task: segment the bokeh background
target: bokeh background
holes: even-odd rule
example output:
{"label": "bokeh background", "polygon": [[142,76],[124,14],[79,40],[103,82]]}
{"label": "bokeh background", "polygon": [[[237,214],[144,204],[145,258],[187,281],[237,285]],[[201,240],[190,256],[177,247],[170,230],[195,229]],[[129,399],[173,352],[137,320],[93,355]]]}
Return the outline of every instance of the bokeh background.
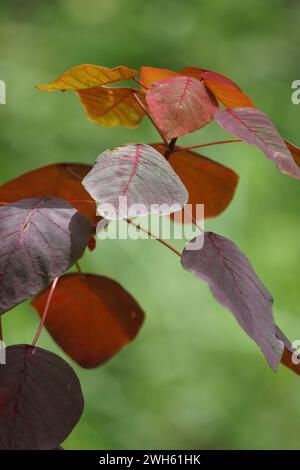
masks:
{"label": "bokeh background", "polygon": [[[0,3],[0,78],[7,83],[7,106],[0,106],[0,183],[4,182],[28,170],[54,162],[94,162],[97,155],[105,149],[132,141],[151,142],[157,140],[156,132],[145,119],[138,130],[100,128],[86,119],[78,99],[71,93],[46,94],[33,88],[35,84],[48,82],[64,70],[81,63],[92,63],[111,67],[122,64],[135,68],[146,65],[175,69],[191,65],[212,69],[232,77],[274,121],[282,135],[300,146],[300,106],[291,104],[291,82],[300,78],[299,55],[300,2],[296,0],[226,0],[163,0],[47,0],[11,0]],[[205,448],[240,449],[300,449],[300,378],[281,366],[276,374],[271,371],[256,346],[242,331],[232,316],[214,301],[207,287],[181,268],[178,258],[154,240],[135,241],[107,241],[99,243],[95,254],[88,253],[82,263],[83,269],[113,277],[134,295],[145,309],[147,319],[137,339],[107,364],[95,370],[82,370],[75,366],[82,382],[86,403],[83,418],[64,444],[65,449]],[[241,175],[235,200],[218,219],[206,221],[206,227],[231,238],[247,253],[261,279],[275,296],[274,311],[277,321],[291,340],[300,338],[300,253],[299,182],[283,175],[256,149],[245,144],[231,144],[208,149],[205,154],[229,165]],[[38,324],[38,317],[27,302],[3,316],[4,333],[7,344],[31,342]],[[227,137],[226,133],[211,125],[181,141],[191,144]],[[38,344],[62,354],[45,331]]]}

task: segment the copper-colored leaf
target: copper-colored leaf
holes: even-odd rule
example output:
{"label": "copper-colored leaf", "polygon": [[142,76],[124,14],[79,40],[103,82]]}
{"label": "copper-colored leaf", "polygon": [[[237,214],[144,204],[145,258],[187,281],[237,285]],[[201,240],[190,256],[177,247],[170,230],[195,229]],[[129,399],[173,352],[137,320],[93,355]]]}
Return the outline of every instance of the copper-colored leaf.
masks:
{"label": "copper-colored leaf", "polygon": [[77,92],[86,111],[91,120],[100,125],[106,127],[116,127],[118,126],[130,128],[136,128],[144,116],[144,111],[132,94],[133,91],[139,95],[140,99],[144,100],[144,95],[137,91],[129,88],[117,88],[96,87],[82,90]]}
{"label": "copper-colored leaf", "polygon": [[[196,204],[204,204],[204,212],[205,218],[214,217],[220,214],[230,203],[233,197],[238,183],[239,177],[234,171],[227,167],[204,156],[191,151],[180,150],[172,153],[168,160],[172,167],[188,190],[189,194],[189,198],[188,203],[193,205],[192,210],[194,218],[197,218]],[[152,145],[163,154],[165,149],[162,145]]]}
{"label": "copper-colored leaf", "polygon": [[162,80],[176,76],[177,74],[176,72],[166,69],[165,69],[143,66],[140,70],[140,81],[144,87],[149,88],[153,83],[157,81]]}
{"label": "copper-colored leaf", "polygon": [[81,183],[82,180],[92,168],[91,165],[64,163],[59,163],[46,166],[33,170],[18,177],[0,186],[0,202],[14,202],[21,199],[50,196],[60,198],[68,201],[88,219],[94,224],[96,223],[96,207],[94,201]]}
{"label": "copper-colored leaf", "polygon": [[136,76],[139,72],[123,66],[119,66],[112,69],[101,66],[87,64],[83,64],[74,67],[60,75],[57,79],[46,85],[38,85],[37,88],[46,91],[57,91],[74,90],[85,89],[93,87],[100,86],[128,79]]}
{"label": "copper-colored leaf", "polygon": [[168,79],[155,82],[150,88],[146,95],[146,99],[150,110],[166,138],[171,139],[197,130],[203,127],[211,121],[214,113],[217,109],[217,103],[203,84],[198,79],[182,76],[176,76]]}
{"label": "copper-colored leaf", "polygon": [[293,157],[294,160],[299,167],[300,167],[300,148],[298,147],[297,147],[291,143],[289,141],[285,140],[285,143],[288,148],[290,152]]}
{"label": "copper-colored leaf", "polygon": [[[95,367],[105,362],[118,352],[121,348],[135,338],[144,320],[144,313],[131,295],[116,282],[106,277],[90,274],[67,274],[60,278],[54,292],[47,316],[45,325],[54,339],[69,356],[81,366],[87,368]],[[41,316],[49,294],[49,288],[40,293],[31,303]]]}
{"label": "copper-colored leaf", "polygon": [[[300,375],[300,371],[299,354],[293,347],[289,340],[278,326],[276,326],[276,337],[282,341],[284,345],[284,349],[283,354],[281,358],[281,363],[286,367],[293,371],[295,374]],[[297,361],[293,360],[294,356],[296,356],[297,360]]]}

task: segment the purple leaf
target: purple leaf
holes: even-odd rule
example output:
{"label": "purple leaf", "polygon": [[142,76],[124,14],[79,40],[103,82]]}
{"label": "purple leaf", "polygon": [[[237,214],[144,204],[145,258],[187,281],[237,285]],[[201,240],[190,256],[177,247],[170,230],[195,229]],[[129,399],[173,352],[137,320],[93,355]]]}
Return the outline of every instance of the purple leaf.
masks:
{"label": "purple leaf", "polygon": [[203,127],[213,119],[213,114],[216,110],[218,105],[215,99],[208,89],[196,78],[181,76],[158,81],[152,84],[146,96],[147,103],[151,112],[166,138],[171,139],[197,130]]}
{"label": "purple leaf", "polygon": [[20,302],[37,293],[47,286],[50,281],[64,272],[82,255],[92,233],[92,224],[67,202],[57,198],[45,198],[25,199],[0,207],[0,313],[4,312]]}
{"label": "purple leaf", "polygon": [[262,150],[268,158],[274,161],[279,171],[295,178],[300,179],[300,170],[296,164],[284,141],[268,117],[263,113],[254,108],[235,108],[233,109],[224,109],[217,111],[214,115],[215,119],[223,129],[235,135],[248,143],[256,146]]}
{"label": "purple leaf", "polygon": [[98,157],[96,163],[90,172],[83,180],[84,187],[95,200],[97,204],[98,214],[110,220],[146,215],[150,213],[158,213],[162,215],[167,215],[181,209],[188,199],[188,193],[185,187],[168,162],[163,156],[149,145],[141,144],[130,144],[111,150],[107,150]]}
{"label": "purple leaf", "polygon": [[214,297],[232,313],[246,333],[253,339],[262,351],[272,369],[276,370],[277,366],[281,359],[283,351],[283,343],[276,337],[275,326],[272,311],[272,297],[255,273],[248,259],[233,242],[212,232],[206,232],[204,236],[204,245],[202,249],[195,250],[191,245],[193,241],[186,246],[183,252],[181,261],[184,268],[189,271],[195,276],[207,282]]}
{"label": "purple leaf", "polygon": [[64,441],[78,421],[82,413],[84,402],[80,383],[72,368],[62,359],[55,354],[42,349],[25,345],[17,345],[6,348],[6,364],[0,365],[0,450],[50,450],[56,448]]}

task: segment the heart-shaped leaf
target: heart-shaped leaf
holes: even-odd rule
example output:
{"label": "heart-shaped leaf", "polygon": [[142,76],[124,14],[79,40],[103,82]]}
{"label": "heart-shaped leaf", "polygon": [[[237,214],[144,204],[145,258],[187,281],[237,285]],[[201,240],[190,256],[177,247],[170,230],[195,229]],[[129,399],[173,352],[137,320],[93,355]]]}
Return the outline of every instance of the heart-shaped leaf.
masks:
{"label": "heart-shaped leaf", "polygon": [[214,72],[208,71],[203,71],[202,76],[204,82],[218,100],[225,106],[231,108],[254,107],[254,105],[250,98],[243,93],[232,81],[221,75]]}
{"label": "heart-shaped leaf", "polygon": [[[205,218],[214,217],[223,212],[230,203],[234,195],[239,178],[237,174],[229,168],[204,156],[191,151],[181,150],[177,150],[168,157],[168,161],[187,189],[189,193],[188,204],[192,204],[192,208],[193,218],[197,219],[197,204],[204,204],[204,214]],[[162,154],[166,148],[160,145],[153,145]]]}
{"label": "heart-shaped leaf", "polygon": [[262,351],[272,369],[276,370],[283,354],[283,342],[276,337],[272,308],[273,298],[264,286],[255,273],[248,259],[234,243],[228,239],[212,232],[206,232],[204,236],[204,243],[203,248],[197,249],[193,246],[194,240],[187,245],[183,252],[181,261],[184,268],[208,284],[214,297],[233,314],[242,328],[256,343]]}
{"label": "heart-shaped leaf", "polygon": [[89,221],[85,218],[68,203],[58,198],[38,198],[34,199],[25,199],[0,207],[0,314],[45,288],[51,280],[60,275],[72,265],[77,259],[81,257],[92,233],[93,228]]}
{"label": "heart-shaped leaf", "polygon": [[[46,327],[54,339],[69,356],[81,366],[87,368],[96,367],[110,359],[123,347],[135,338],[144,320],[144,313],[131,295],[116,282],[106,277],[90,274],[67,274],[60,278],[54,292],[45,322]],[[32,304],[39,314],[43,314],[50,288],[47,288],[34,299]]]}
{"label": "heart-shaped leaf", "polygon": [[214,117],[221,127],[231,133],[237,136],[248,143],[256,146],[262,150],[268,158],[275,162],[276,166],[280,171],[296,178],[300,180],[300,170],[296,164],[285,143],[268,117],[264,113],[252,108],[237,108],[235,109],[226,109],[220,110],[215,113]]}
{"label": "heart-shaped leaf", "polygon": [[72,368],[60,357],[43,349],[26,345],[18,345],[6,347],[6,364],[0,365],[0,450],[50,450],[56,448],[64,441],[78,421],[82,413],[84,403],[80,383]]}
{"label": "heart-shaped leaf", "polygon": [[92,168],[91,165],[64,163],[58,163],[39,168],[24,174],[0,186],[0,201],[5,202],[14,202],[21,199],[41,197],[57,197],[65,200],[69,202],[94,224],[96,224],[96,207],[94,201],[90,196],[81,183],[82,180]]}
{"label": "heart-shaped leaf", "polygon": [[48,84],[44,85],[39,85],[35,88],[46,91],[55,91],[76,90],[85,89],[98,86],[107,85],[116,82],[129,79],[135,77],[138,73],[138,72],[127,67],[119,66],[112,69],[100,66],[89,64],[83,64],[74,67],[62,74],[59,78]]}
{"label": "heart-shaped leaf", "polygon": [[145,112],[132,94],[133,90],[139,97],[142,101],[144,99],[144,95],[137,91],[129,88],[113,88],[97,87],[83,90],[77,92],[85,108],[88,115],[92,121],[104,127],[119,127],[136,128],[144,116]]}
{"label": "heart-shaped leaf", "polygon": [[162,215],[167,215],[181,208],[188,201],[188,192],[166,159],[158,152],[149,145],[141,144],[129,144],[112,150],[108,150],[99,156],[95,165],[91,171],[83,180],[83,185],[97,203],[98,213],[107,219],[111,220],[146,215],[150,213],[158,213]]}
{"label": "heart-shaped leaf", "polygon": [[166,138],[171,139],[197,130],[203,127],[213,119],[213,115],[217,108],[217,103],[205,86],[197,79],[190,77],[181,76],[171,77],[171,78],[153,83],[146,95],[146,99],[150,110]]}

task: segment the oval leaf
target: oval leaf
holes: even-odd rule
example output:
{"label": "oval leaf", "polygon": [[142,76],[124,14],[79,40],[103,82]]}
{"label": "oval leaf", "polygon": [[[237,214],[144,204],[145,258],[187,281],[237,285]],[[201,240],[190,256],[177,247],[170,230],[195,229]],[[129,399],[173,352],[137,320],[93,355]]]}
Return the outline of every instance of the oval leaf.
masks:
{"label": "oval leaf", "polygon": [[82,413],[84,403],[80,383],[75,373],[69,365],[57,355],[42,349],[25,345],[17,345],[6,348],[6,364],[0,366],[0,449],[5,450],[50,450],[56,448],[64,441],[78,421]]}
{"label": "oval leaf", "polygon": [[193,249],[192,241],[184,249],[181,260],[183,267],[194,275],[207,283],[214,297],[232,313],[242,328],[256,343],[262,351],[272,369],[276,370],[283,352],[283,343],[275,336],[275,327],[272,310],[272,297],[257,276],[247,258],[235,244],[226,238],[211,232],[206,232],[204,236],[204,245],[202,249]]}
{"label": "oval leaf", "polygon": [[[140,70],[140,81],[145,88],[150,88],[150,87],[154,82],[177,76],[177,73],[171,70],[158,68],[143,66]],[[144,90],[143,86],[142,88],[141,86],[142,90]]]}
{"label": "oval leaf", "polygon": [[132,94],[133,91],[139,95],[140,99],[144,99],[144,95],[135,90],[128,88],[113,88],[98,87],[94,88],[91,88],[77,92],[86,111],[91,120],[97,124],[106,127],[116,127],[118,126],[130,128],[136,128],[144,116],[144,111]]}
{"label": "oval leaf", "polygon": [[211,121],[217,108],[217,104],[215,100],[209,93],[204,85],[197,79],[191,77],[179,76],[174,77],[154,83],[146,94],[146,99],[150,110],[166,138],[171,139],[197,130],[203,127]]}
{"label": "oval leaf", "polygon": [[248,143],[256,146],[262,150],[268,158],[274,161],[279,171],[294,177],[300,180],[300,171],[292,157],[286,145],[276,129],[268,117],[264,113],[252,108],[238,108],[236,109],[226,109],[220,110],[215,113],[214,117],[221,127],[231,133],[237,136]]}
{"label": "oval leaf", "polygon": [[0,186],[0,201],[5,202],[14,202],[25,198],[48,197],[56,197],[67,200],[89,220],[95,225],[97,221],[96,216],[96,207],[94,201],[90,196],[81,183],[82,179],[88,174],[92,167],[92,165],[64,163],[58,163],[39,168],[24,174]]}
{"label": "oval leaf", "polygon": [[[192,204],[192,210],[193,218],[197,218],[196,204],[204,204],[204,211],[205,218],[215,217],[224,211],[231,201],[233,197],[238,183],[239,177],[233,170],[221,164],[195,152],[180,150],[171,154],[168,161],[187,189],[189,193],[188,204]],[[160,145],[153,145],[162,154],[166,148]]]}
{"label": "oval leaf", "polygon": [[[131,295],[116,282],[106,277],[90,274],[67,274],[60,278],[54,292],[45,323],[47,329],[53,338],[68,355],[82,367],[89,368],[98,366],[111,358],[123,347],[135,338],[144,320],[144,313]],[[47,288],[33,300],[32,305],[38,312],[42,316],[47,300],[50,288]]]}
{"label": "oval leaf", "polygon": [[51,280],[60,275],[72,265],[77,259],[81,257],[89,241],[93,228],[89,221],[65,201],[55,198],[42,198],[38,199],[24,199],[0,208],[0,276],[1,280],[0,287],[0,314],[42,290]]}
{"label": "oval leaf", "polygon": [[[163,156],[149,145],[141,144],[129,144],[112,150],[108,150],[99,156],[95,165],[83,181],[83,185],[97,203],[98,213],[107,219],[111,220],[144,215],[151,213],[158,213],[162,215],[167,215],[175,211],[174,207],[176,203],[177,210],[187,202],[188,198],[187,190],[170,165]],[[126,198],[125,206],[121,203]]]}
{"label": "oval leaf", "polygon": [[74,67],[62,74],[59,78],[48,84],[35,86],[37,88],[46,91],[54,91],[77,90],[100,86],[132,78],[136,76],[139,72],[123,66],[119,66],[112,69],[100,66],[89,64],[83,64]]}

